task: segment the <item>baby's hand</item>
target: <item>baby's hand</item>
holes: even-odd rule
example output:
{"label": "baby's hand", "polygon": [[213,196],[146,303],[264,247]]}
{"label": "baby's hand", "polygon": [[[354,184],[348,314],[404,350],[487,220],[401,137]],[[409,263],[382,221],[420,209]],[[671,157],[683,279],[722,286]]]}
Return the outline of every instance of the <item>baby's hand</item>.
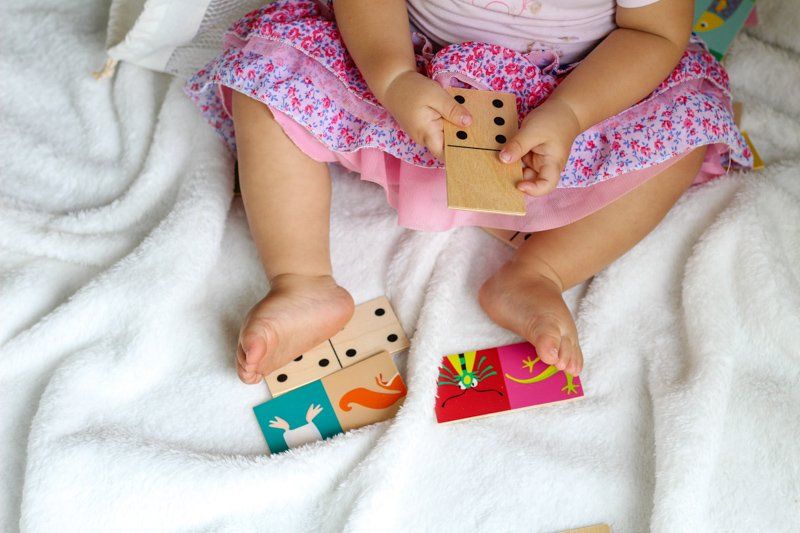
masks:
{"label": "baby's hand", "polygon": [[427,147],[434,156],[441,159],[443,151],[443,121],[446,120],[456,125],[467,126],[472,123],[472,118],[466,108],[456,102],[450,94],[434,81],[416,72],[408,71],[396,77],[386,89],[382,102],[404,131],[409,134],[414,141]]}
{"label": "baby's hand", "polygon": [[511,139],[500,153],[500,159],[507,164],[521,159],[524,165],[523,172],[523,180],[516,186],[525,193],[534,196],[543,196],[556,188],[570,152],[573,141],[581,131],[579,121],[569,106],[565,102],[548,100],[527,115],[515,137]]}

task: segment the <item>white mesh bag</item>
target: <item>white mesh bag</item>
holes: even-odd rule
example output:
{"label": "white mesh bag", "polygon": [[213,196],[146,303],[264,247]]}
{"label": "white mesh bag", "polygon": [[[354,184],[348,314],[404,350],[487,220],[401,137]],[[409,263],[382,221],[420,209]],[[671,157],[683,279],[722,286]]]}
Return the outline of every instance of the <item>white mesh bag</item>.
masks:
{"label": "white mesh bag", "polygon": [[117,61],[126,61],[149,69],[176,74],[185,78],[221,51],[221,36],[231,24],[246,13],[269,2],[267,0],[112,0],[109,15],[106,44],[109,59],[104,69],[94,75],[99,78],[112,74]]}

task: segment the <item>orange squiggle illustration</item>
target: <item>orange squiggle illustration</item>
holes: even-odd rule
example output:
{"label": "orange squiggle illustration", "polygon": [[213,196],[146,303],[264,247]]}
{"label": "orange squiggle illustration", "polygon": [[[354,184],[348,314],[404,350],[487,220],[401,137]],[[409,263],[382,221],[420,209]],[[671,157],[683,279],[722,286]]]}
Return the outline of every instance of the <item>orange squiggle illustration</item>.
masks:
{"label": "orange squiggle illustration", "polygon": [[355,404],[374,409],[383,409],[388,408],[406,395],[407,389],[399,373],[392,378],[391,382],[385,381],[380,373],[376,378],[376,383],[383,389],[394,392],[388,393],[372,390],[361,387],[346,392],[341,398],[339,402],[339,407],[344,411],[350,411],[352,408],[351,404]]}

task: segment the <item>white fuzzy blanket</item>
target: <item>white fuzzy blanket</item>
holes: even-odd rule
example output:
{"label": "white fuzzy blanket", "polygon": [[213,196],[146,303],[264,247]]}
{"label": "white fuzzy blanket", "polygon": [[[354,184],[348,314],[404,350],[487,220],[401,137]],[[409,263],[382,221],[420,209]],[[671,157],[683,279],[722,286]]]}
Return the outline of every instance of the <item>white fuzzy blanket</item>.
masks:
{"label": "white fuzzy blanket", "polygon": [[332,247],[336,274],[359,302],[386,293],[413,339],[405,364],[409,395],[397,419],[270,458],[250,407],[267,397],[264,386],[243,386],[234,375],[233,348],[242,314],[267,290],[238,200],[231,201],[231,159],[172,79],[123,64],[114,79],[96,82],[87,74],[102,63],[107,5],[102,1],[15,0],[2,3],[0,162],[0,529],[33,531],[552,531],[600,522],[611,523],[615,532],[796,531],[800,522],[800,114],[800,12],[795,1],[758,0],[763,27],[740,37],[728,61],[736,96],[747,104],[744,123],[769,165],[762,173],[737,174],[689,193],[651,236],[573,296],[586,358],[583,401],[440,427],[433,418],[436,369],[441,354],[516,340],[484,317],[474,297],[481,281],[511,254],[504,245],[473,227],[436,235],[399,230],[379,188],[336,171]]}

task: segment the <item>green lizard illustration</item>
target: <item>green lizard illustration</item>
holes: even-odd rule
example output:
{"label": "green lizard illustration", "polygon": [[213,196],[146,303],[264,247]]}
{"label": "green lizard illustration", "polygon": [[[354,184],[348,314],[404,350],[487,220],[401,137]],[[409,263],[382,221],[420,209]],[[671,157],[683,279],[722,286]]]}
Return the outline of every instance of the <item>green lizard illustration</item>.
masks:
{"label": "green lizard illustration", "polygon": [[[505,377],[517,383],[528,384],[544,381],[560,371],[553,365],[549,365],[547,368],[537,375],[526,379],[519,379],[505,372]],[[569,394],[577,394],[576,386],[573,382],[573,377],[571,374],[564,372],[566,379],[566,385],[560,390]],[[533,367],[541,359],[537,356],[534,360],[529,357],[523,361],[523,365],[531,372],[533,372]]]}

